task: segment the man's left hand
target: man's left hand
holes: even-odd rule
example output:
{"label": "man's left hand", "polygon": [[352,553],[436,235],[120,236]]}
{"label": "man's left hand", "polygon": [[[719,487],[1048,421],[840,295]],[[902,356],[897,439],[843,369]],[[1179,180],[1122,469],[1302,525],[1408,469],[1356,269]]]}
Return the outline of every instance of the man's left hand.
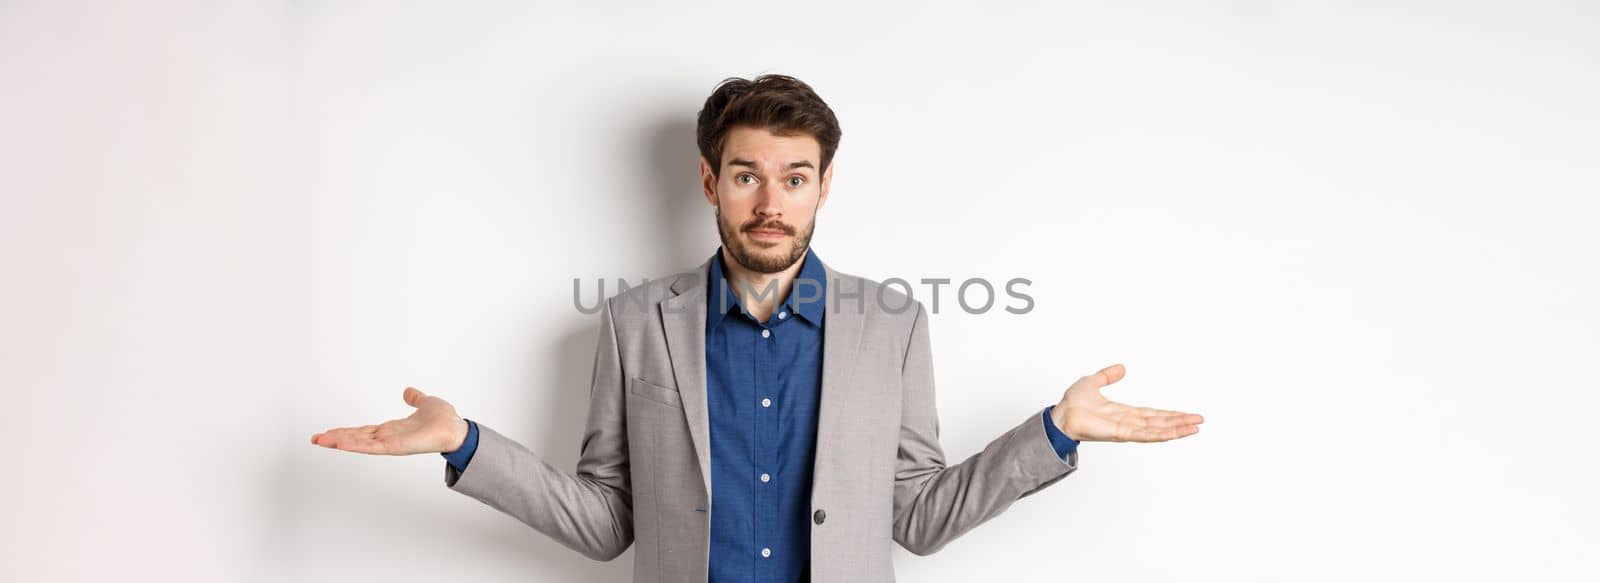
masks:
{"label": "man's left hand", "polygon": [[1204,418],[1198,414],[1131,406],[1111,401],[1101,394],[1101,389],[1124,378],[1125,369],[1121,364],[1116,364],[1079,379],[1067,389],[1058,405],[1051,411],[1052,421],[1069,437],[1077,441],[1152,442],[1167,441],[1196,434]]}

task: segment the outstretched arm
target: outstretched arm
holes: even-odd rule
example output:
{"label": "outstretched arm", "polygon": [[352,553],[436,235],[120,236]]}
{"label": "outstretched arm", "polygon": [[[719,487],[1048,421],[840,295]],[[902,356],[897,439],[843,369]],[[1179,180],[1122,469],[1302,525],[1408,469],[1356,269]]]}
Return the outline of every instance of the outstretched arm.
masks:
{"label": "outstretched arm", "polygon": [[[918,555],[931,554],[973,528],[1006,510],[1012,503],[1057,482],[1077,469],[1077,452],[1073,450],[1063,459],[1051,443],[1049,427],[1040,421],[1044,410],[1035,410],[1015,426],[988,444],[982,451],[953,466],[947,466],[940,442],[926,310],[919,301],[902,371],[903,405],[895,488],[893,538],[906,549]],[[1114,366],[1077,381],[1050,412],[1051,421],[1075,441],[1161,441],[1195,433],[1201,420],[1198,415],[1130,407],[1104,399],[1098,389],[1122,377],[1122,367]]]}
{"label": "outstretched arm", "polygon": [[610,560],[622,554],[634,541],[625,404],[622,396],[624,380],[610,300],[603,303],[600,331],[593,365],[587,421],[576,473],[559,470],[514,441],[479,421],[479,442],[470,464],[462,472],[446,465],[445,485],[503,512],[593,560]]}
{"label": "outstretched arm", "polygon": [[[576,473],[558,470],[518,443],[479,421],[476,448],[464,470],[445,464],[445,485],[503,512],[592,559],[609,560],[623,553],[633,542],[632,504],[620,354],[609,299],[604,305],[592,377],[588,418]],[[405,401],[419,409],[409,417],[374,426],[340,428],[312,436],[313,444],[362,453],[398,455],[435,452],[454,452],[463,445],[469,426],[447,402],[408,387]]]}

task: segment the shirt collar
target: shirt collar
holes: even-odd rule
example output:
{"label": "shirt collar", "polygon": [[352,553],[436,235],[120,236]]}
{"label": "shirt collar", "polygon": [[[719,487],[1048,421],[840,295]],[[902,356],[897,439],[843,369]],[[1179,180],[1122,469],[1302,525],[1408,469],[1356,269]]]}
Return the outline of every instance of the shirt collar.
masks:
{"label": "shirt collar", "polygon": [[[825,270],[813,249],[808,248],[799,273],[780,309],[798,315],[813,324],[821,325],[824,312],[827,280]],[[723,262],[722,250],[719,246],[710,266],[708,278],[707,309],[707,327],[708,331],[719,325],[725,315],[734,309],[747,313],[741,305],[730,281],[726,279]]]}

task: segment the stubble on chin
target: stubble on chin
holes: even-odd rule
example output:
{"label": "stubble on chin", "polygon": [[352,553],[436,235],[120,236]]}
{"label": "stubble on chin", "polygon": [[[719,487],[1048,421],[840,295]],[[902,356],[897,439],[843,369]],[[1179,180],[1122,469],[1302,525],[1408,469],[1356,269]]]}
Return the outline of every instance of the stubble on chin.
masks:
{"label": "stubble on chin", "polygon": [[720,236],[724,246],[738,263],[746,268],[759,273],[776,273],[785,270],[804,257],[814,228],[814,221],[800,234],[790,239],[790,246],[787,255],[781,251],[770,252],[779,248],[779,244],[774,244],[764,249],[753,249],[748,245],[741,232],[724,223],[719,213],[716,219]]}

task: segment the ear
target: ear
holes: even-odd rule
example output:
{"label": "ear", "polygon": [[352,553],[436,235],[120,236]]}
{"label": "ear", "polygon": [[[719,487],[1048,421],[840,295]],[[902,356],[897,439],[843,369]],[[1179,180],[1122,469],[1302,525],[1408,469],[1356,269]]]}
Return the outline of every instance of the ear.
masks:
{"label": "ear", "polygon": [[703,156],[699,158],[700,160],[700,176],[704,195],[709,203],[714,207],[718,205],[716,193],[716,187],[717,177],[710,163]]}
{"label": "ear", "polygon": [[831,186],[831,179],[837,162],[831,160],[828,167],[823,173],[820,186],[819,197],[817,205],[819,211],[826,202]]}

